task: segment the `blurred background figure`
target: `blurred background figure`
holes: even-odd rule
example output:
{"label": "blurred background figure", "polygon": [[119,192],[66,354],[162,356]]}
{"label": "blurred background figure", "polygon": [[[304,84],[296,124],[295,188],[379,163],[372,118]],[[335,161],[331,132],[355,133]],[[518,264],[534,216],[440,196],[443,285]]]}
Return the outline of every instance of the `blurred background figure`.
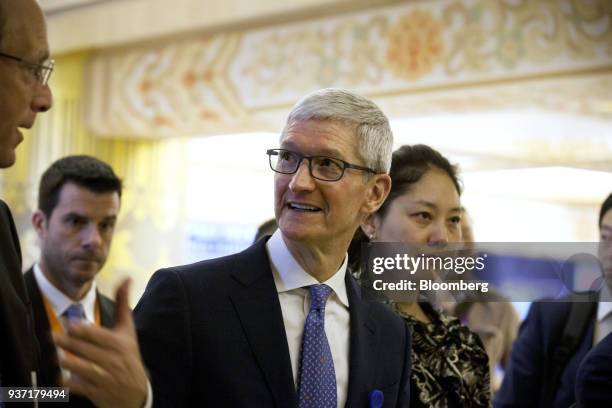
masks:
{"label": "blurred background figure", "polygon": [[598,254],[602,269],[601,290],[582,294],[575,294],[557,302],[536,302],[532,303],[527,316],[520,328],[517,339],[514,343],[501,388],[495,396],[494,406],[499,408],[514,407],[568,407],[576,402],[575,387],[578,368],[582,360],[592,347],[612,332],[612,238],[612,193],[601,204],[598,223],[600,234]]}
{"label": "blurred background figure", "polygon": [[[504,368],[510,355],[512,345],[516,337],[519,323],[519,317],[514,307],[510,301],[500,294],[489,284],[488,293],[469,291],[458,297],[458,302],[443,302],[442,306],[450,314],[457,317],[474,332],[478,334],[483,342],[489,358],[491,382],[491,390],[494,394],[502,383],[497,371]],[[474,255],[473,251],[475,242],[472,227],[472,216],[464,209],[461,221],[462,240],[465,244],[465,250]],[[466,271],[462,276],[468,279],[474,278],[472,271]]]}
{"label": "blurred background figure", "polygon": [[262,223],[258,228],[255,235],[253,242],[254,243],[265,237],[273,234],[277,230],[278,226],[276,220],[273,218]]}
{"label": "blurred background figure", "polygon": [[585,356],[578,369],[577,373],[575,390],[577,403],[575,408],[607,407],[612,399],[612,334],[609,334],[599,343]]}
{"label": "blurred background figure", "polygon": [[[82,319],[92,324],[110,327],[114,326],[115,302],[97,291],[95,278],[104,264],[108,256],[119,211],[122,188],[122,183],[109,165],[91,156],[68,156],[53,163],[42,176],[39,188],[38,209],[32,216],[32,223],[39,237],[41,250],[40,260],[25,272],[26,287],[33,307],[36,335],[41,348],[41,365],[38,386],[59,387],[61,378],[56,349],[51,337],[51,332],[63,332],[65,319]],[[69,406],[93,406],[90,402],[71,394]]]}
{"label": "blurred background figure", "polygon": [[[349,250],[349,258],[354,269],[360,266],[362,242],[398,242],[432,247],[443,249],[447,244],[461,242],[461,219],[463,212],[460,201],[461,192],[456,167],[437,151],[426,145],[403,146],[394,152],[390,173],[392,184],[388,198],[377,212],[370,216],[357,232]],[[488,358],[480,338],[457,319],[437,310],[424,298],[417,302],[392,302],[393,309],[402,317],[411,328],[413,334],[411,384],[411,407],[442,407],[457,406],[488,407],[491,400]]]}

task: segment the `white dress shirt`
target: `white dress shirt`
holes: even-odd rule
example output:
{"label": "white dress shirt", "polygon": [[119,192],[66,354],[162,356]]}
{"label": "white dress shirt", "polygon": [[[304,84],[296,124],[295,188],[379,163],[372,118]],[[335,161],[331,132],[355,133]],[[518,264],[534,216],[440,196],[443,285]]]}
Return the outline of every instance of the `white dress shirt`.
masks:
{"label": "white dress shirt", "polygon": [[612,333],[612,295],[608,286],[604,283],[599,295],[599,300],[597,310],[597,319],[594,340],[594,344],[596,344],[609,334]]}
{"label": "white dress shirt", "polygon": [[61,317],[68,307],[75,303],[81,304],[84,310],[86,320],[90,323],[95,324],[96,285],[94,280],[89,290],[83,298],[79,301],[75,302],[69,298],[52,284],[46,277],[41,270],[39,265],[35,264],[33,267],[34,275],[37,283],[41,291],[47,299],[53,310],[55,315],[61,323]]}
{"label": "white dress shirt", "polygon": [[278,229],[267,242],[266,246],[279,299],[288,343],[293,375],[296,388],[298,383],[302,338],[305,321],[310,309],[310,291],[304,287],[324,283],[333,290],[326,303],[324,325],[333,358],[337,389],[337,407],[344,407],[347,399],[349,366],[349,342],[350,322],[349,307],[345,282],[345,275],[347,267],[347,255],[342,265],[334,275],[324,282],[319,282],[302,268],[289,251]]}

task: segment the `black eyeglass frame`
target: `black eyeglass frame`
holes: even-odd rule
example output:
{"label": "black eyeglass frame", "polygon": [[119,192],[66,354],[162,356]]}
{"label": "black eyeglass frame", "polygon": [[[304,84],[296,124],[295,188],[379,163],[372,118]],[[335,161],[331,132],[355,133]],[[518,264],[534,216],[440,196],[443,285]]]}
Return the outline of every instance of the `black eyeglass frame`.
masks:
{"label": "black eyeglass frame", "polygon": [[[300,153],[285,149],[268,149],[266,152],[269,157],[269,164],[271,169],[275,172],[282,174],[295,174],[301,165],[302,161],[307,158],[308,162],[308,167],[310,176],[318,180],[325,181],[337,181],[342,178],[347,168],[368,172],[374,174],[379,174],[371,168],[350,163],[338,158],[321,155],[311,156],[306,156]],[[334,179],[325,179],[318,177],[313,174],[312,164],[312,160],[317,158],[323,158],[342,163],[342,171],[338,178]],[[295,170],[291,172],[285,172],[279,171],[272,166],[272,156],[277,156],[282,152],[287,152],[295,155],[299,158]]]}
{"label": "black eyeglass frame", "polygon": [[[34,74],[38,82],[42,85],[47,85],[49,79],[54,69],[55,65],[55,59],[48,59],[41,63],[32,63],[27,61],[22,58],[6,53],[0,52],[0,57],[4,57],[19,62],[28,68],[37,71]],[[43,65],[46,61],[50,65]]]}

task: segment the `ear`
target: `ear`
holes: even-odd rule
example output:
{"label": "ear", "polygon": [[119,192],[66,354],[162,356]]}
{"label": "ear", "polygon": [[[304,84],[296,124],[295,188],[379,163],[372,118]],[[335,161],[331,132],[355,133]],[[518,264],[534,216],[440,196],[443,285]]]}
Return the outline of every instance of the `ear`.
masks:
{"label": "ear", "polygon": [[43,238],[44,233],[47,228],[47,219],[44,213],[40,210],[36,210],[32,215],[31,220],[33,226],[39,238]]}
{"label": "ear", "polygon": [[361,224],[360,227],[363,232],[367,237],[371,239],[371,237],[376,237],[376,232],[380,226],[380,216],[375,213],[370,213]]}
{"label": "ear", "polygon": [[377,174],[368,181],[368,189],[363,207],[363,212],[367,215],[372,214],[379,209],[389,194],[391,187],[391,179],[389,175],[385,174]]}

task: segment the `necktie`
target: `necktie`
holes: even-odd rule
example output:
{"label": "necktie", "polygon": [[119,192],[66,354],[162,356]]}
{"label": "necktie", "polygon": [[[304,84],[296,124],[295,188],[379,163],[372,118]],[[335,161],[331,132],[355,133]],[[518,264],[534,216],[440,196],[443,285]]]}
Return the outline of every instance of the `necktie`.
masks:
{"label": "necktie", "polygon": [[82,305],[78,303],[73,303],[66,309],[62,315],[67,318],[70,319],[85,319],[85,315],[84,310]]}
{"label": "necktie", "polygon": [[298,386],[298,408],[325,408],[337,406],[336,385],[336,379],[332,355],[324,328],[325,302],[333,290],[326,285],[321,284],[310,286],[311,306],[305,324],[303,333]]}

